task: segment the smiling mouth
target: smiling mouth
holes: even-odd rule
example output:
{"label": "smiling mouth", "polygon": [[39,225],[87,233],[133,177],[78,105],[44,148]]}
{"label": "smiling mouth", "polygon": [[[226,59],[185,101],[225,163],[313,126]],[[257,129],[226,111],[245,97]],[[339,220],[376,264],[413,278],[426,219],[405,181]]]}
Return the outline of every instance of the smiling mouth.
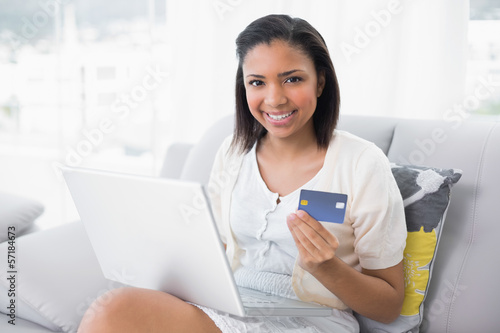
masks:
{"label": "smiling mouth", "polygon": [[296,110],[294,110],[289,113],[280,115],[271,115],[273,114],[265,113],[272,119],[278,121],[285,119],[291,116],[292,114],[296,112]]}

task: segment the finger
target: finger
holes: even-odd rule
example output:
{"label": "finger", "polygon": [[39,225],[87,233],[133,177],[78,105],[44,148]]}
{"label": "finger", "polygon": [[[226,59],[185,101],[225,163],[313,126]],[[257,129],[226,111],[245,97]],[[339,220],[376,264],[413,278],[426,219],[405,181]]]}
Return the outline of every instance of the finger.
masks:
{"label": "finger", "polygon": [[313,229],[308,225],[301,220],[294,214],[289,214],[288,220],[295,234],[295,237],[307,251],[310,254],[314,256],[319,252],[326,248],[330,247],[320,235]]}
{"label": "finger", "polygon": [[319,235],[323,238],[326,243],[330,244],[335,247],[339,246],[337,245],[338,241],[336,237],[330,232],[318,221],[311,216],[305,211],[301,210],[297,210],[295,214],[298,218],[304,222],[309,226]]}
{"label": "finger", "polygon": [[[335,256],[335,249],[330,247],[324,251],[315,246],[306,236],[301,230],[298,226],[294,225],[294,223],[291,219],[288,224],[295,242],[297,246],[299,254],[299,265],[304,269],[312,273],[318,266],[318,265],[327,261],[331,259]],[[303,224],[303,222],[297,221],[298,222]]]}
{"label": "finger", "polygon": [[296,228],[291,227],[291,231],[292,235],[295,241],[298,251],[298,262],[299,266],[307,271],[310,271],[308,264],[315,261],[314,257],[310,254],[308,250],[303,246],[301,242],[298,238],[296,234]]}
{"label": "finger", "polygon": [[[298,249],[299,255],[300,257],[304,258],[308,257],[312,257],[312,255],[311,251],[315,251],[313,250],[309,250],[302,244],[306,243],[310,243],[310,242],[305,236],[295,223],[294,221],[288,220],[287,223],[295,243]],[[312,246],[308,246],[308,248],[312,249],[313,247]]]}
{"label": "finger", "polygon": [[318,232],[322,229],[324,229],[324,228],[321,223],[314,218],[305,211],[303,210],[297,210],[295,213],[296,216],[305,223]]}

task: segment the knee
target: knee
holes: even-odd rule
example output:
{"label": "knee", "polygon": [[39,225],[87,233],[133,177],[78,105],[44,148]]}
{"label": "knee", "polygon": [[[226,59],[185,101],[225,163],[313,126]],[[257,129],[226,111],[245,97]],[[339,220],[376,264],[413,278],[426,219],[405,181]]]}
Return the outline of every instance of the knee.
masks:
{"label": "knee", "polygon": [[133,288],[119,288],[107,292],[96,299],[86,311],[82,319],[78,332],[81,333],[115,332],[124,322],[128,312],[132,307],[134,296],[138,291]]}

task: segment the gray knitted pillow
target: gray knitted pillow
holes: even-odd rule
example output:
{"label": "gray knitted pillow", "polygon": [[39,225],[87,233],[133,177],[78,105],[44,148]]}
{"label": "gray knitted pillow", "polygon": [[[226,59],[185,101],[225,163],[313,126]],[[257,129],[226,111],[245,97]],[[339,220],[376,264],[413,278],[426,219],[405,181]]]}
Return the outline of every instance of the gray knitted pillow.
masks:
{"label": "gray knitted pillow", "polygon": [[427,167],[398,165],[393,163],[391,168],[404,201],[406,222],[408,234],[404,253],[405,287],[405,298],[402,311],[399,317],[392,324],[383,324],[366,318],[358,314],[356,316],[360,324],[361,332],[418,332],[423,318],[423,307],[428,285],[431,277],[435,254],[437,250],[443,224],[450,201],[451,187],[462,177],[462,171],[457,169],[440,169]]}

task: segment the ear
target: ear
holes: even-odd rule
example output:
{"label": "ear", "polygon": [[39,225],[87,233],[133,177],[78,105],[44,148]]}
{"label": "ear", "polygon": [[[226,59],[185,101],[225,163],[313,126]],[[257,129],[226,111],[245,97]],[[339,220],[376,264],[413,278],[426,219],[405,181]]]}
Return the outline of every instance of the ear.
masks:
{"label": "ear", "polygon": [[317,97],[319,98],[321,95],[325,86],[325,74],[322,70],[322,72],[318,73],[317,82]]}

